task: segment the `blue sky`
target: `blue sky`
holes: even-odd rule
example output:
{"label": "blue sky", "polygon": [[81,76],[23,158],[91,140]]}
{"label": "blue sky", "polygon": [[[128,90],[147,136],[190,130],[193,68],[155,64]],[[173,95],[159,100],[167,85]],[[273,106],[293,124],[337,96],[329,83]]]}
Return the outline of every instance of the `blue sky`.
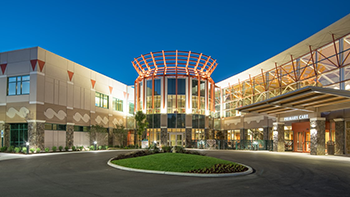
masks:
{"label": "blue sky", "polygon": [[110,77],[129,85],[133,84],[138,75],[131,64],[133,58],[152,51],[171,50],[188,50],[205,54],[213,57],[219,64],[212,75],[214,81],[218,82],[253,66],[283,51],[305,39],[348,14],[349,14],[350,0],[338,1],[321,0],[313,1],[298,0],[290,1],[236,1],[232,0],[222,1],[192,0],[120,1],[91,1],[87,0],[53,1],[16,1],[1,1],[0,46],[0,52],[30,47],[39,46],[50,51]]}

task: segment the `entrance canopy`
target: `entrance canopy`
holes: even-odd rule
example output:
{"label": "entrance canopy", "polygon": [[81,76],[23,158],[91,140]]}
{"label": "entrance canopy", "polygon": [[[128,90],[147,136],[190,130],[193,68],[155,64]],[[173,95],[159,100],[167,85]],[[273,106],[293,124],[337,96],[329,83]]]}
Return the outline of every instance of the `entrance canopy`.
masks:
{"label": "entrance canopy", "polygon": [[250,113],[269,114],[273,115],[295,111],[315,112],[315,108],[328,106],[345,102],[350,102],[350,91],[344,90],[340,90],[328,88],[324,88],[311,86],[308,86],[303,88],[274,97],[266,100],[241,107],[235,109],[246,113]]}

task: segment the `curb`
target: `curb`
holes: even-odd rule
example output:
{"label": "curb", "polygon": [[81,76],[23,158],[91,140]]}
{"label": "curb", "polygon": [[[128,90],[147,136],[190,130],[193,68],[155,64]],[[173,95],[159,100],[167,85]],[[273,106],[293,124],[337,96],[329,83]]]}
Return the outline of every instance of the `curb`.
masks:
{"label": "curb", "polygon": [[163,171],[147,170],[137,169],[125,167],[111,163],[111,161],[115,158],[112,158],[106,163],[110,166],[117,169],[122,170],[134,172],[148,173],[153,174],[157,174],[170,175],[179,176],[198,177],[216,178],[219,177],[231,177],[247,175],[253,173],[253,169],[249,166],[245,165],[246,164],[236,163],[242,165],[248,168],[248,170],[244,172],[231,173],[219,174],[205,174],[187,173],[175,172]]}

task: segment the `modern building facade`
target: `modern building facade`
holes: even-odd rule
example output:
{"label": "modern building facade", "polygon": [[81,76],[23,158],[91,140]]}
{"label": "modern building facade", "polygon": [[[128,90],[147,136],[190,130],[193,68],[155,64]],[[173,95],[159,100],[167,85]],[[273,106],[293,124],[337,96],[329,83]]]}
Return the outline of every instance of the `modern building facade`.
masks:
{"label": "modern building facade", "polygon": [[259,140],[273,141],[273,151],[286,151],[305,152],[316,155],[331,154],[350,154],[350,14],[338,21],[296,45],[267,60],[225,80],[215,83],[211,76],[218,63],[210,56],[189,51],[162,51],[145,54],[133,59],[132,64],[139,75],[133,86],[129,86],[54,54],[39,47],[0,53],[0,129],[3,133],[2,138],[2,146],[21,146],[27,140],[33,147],[72,146],[91,145],[91,139],[85,131],[92,125],[102,125],[107,131],[105,136],[98,143],[102,145],[115,145],[119,143],[112,137],[113,129],[119,124],[131,129],[128,135],[128,143],[133,144],[136,139],[133,129],[132,114],[140,110],[147,114],[149,125],[145,138],[162,146],[166,145],[192,147],[198,147],[198,141],[209,144],[207,140],[218,139],[225,142],[221,147],[235,149],[245,141],[244,148],[252,148],[255,140],[260,147]]}
{"label": "modern building facade", "polygon": [[98,139],[98,144],[105,145],[116,143],[110,134],[117,125],[125,125],[129,115],[133,114],[133,88],[50,52],[39,47],[0,53],[0,64],[1,68],[0,75],[0,129],[2,133],[2,146],[23,146],[27,140],[31,147],[44,149],[45,147],[60,146],[66,147],[91,145],[90,138],[86,131],[93,125],[102,125],[106,130],[106,134]]}

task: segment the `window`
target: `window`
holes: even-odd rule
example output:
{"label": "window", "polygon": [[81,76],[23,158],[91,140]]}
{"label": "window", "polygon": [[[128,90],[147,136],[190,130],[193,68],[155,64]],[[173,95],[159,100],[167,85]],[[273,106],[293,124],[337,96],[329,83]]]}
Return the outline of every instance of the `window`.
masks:
{"label": "window", "polygon": [[78,131],[85,132],[89,131],[89,128],[91,127],[87,126],[76,126],[75,124],[74,129],[74,131]]}
{"label": "window", "polygon": [[185,128],[185,122],[186,114],[168,114],[168,128]]}
{"label": "window", "polygon": [[147,115],[147,121],[149,124],[148,123],[148,128],[160,128],[160,114],[149,114],[151,115]]}
{"label": "window", "polygon": [[22,95],[29,94],[30,86],[30,76],[28,75],[24,76],[22,76],[10,77],[8,79],[8,94],[9,96],[14,95]]}
{"label": "window", "polygon": [[95,106],[108,109],[109,107],[109,96],[106,95],[101,93],[96,92],[95,95]]}
{"label": "window", "polygon": [[56,124],[52,124],[46,123],[45,126],[45,130],[59,130],[66,131],[66,125]]}
{"label": "window", "polygon": [[25,146],[26,141],[28,141],[28,124],[10,124],[10,146],[18,147]]}
{"label": "window", "polygon": [[113,98],[113,108],[116,112],[117,111],[123,112],[123,100],[115,98]]}
{"label": "window", "polygon": [[134,103],[129,103],[129,114],[133,114],[134,112]]}
{"label": "window", "polygon": [[192,128],[205,128],[205,116],[203,115],[193,114],[192,117]]}

